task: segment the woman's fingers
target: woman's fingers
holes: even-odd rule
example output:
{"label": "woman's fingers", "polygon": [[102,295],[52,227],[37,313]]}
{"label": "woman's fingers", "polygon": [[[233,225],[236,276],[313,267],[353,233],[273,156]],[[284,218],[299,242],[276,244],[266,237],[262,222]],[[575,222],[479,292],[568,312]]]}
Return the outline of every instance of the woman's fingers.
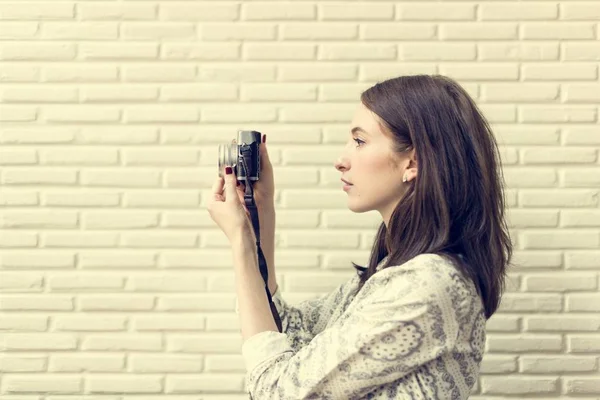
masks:
{"label": "woman's fingers", "polygon": [[217,177],[212,187],[212,192],[215,199],[223,200],[224,179],[221,177]]}

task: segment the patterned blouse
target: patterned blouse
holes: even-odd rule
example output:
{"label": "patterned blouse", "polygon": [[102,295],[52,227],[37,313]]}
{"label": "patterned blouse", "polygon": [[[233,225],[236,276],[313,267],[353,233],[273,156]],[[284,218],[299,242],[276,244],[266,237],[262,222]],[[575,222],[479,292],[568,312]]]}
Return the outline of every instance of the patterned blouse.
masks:
{"label": "patterned blouse", "polygon": [[360,292],[356,295],[359,279],[357,274],[330,293],[294,306],[286,304],[278,289],[272,296],[281,318],[283,332],[265,331],[248,338],[242,345],[242,355],[247,369],[246,388],[254,400],[347,399],[467,399],[477,380],[484,349],[486,321],[482,303],[472,282],[463,278],[452,262],[436,254],[421,254],[402,265],[381,269],[382,261]]}

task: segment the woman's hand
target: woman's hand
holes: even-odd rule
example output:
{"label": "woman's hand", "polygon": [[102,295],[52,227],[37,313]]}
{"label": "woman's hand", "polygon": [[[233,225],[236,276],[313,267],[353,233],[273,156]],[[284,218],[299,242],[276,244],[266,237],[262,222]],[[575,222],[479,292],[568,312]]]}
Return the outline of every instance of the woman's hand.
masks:
{"label": "woman's hand", "polygon": [[236,177],[231,167],[226,167],[224,177],[217,177],[212,189],[213,193],[213,197],[209,203],[207,209],[211,217],[226,235],[230,242],[236,240],[242,235],[252,234],[256,240],[248,211],[242,201],[240,201],[239,195],[236,190]]}

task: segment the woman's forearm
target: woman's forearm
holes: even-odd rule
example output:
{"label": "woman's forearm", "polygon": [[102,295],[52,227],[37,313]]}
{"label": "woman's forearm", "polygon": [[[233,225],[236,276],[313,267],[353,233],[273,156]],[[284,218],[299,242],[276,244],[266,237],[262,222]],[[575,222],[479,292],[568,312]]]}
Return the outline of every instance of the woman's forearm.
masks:
{"label": "woman's forearm", "polygon": [[278,328],[274,320],[264,288],[264,283],[258,267],[257,256],[257,252],[254,234],[249,231],[240,232],[232,241],[234,269],[235,273],[235,284],[239,307],[240,322],[243,341],[259,333],[266,331],[271,331],[278,332]]}

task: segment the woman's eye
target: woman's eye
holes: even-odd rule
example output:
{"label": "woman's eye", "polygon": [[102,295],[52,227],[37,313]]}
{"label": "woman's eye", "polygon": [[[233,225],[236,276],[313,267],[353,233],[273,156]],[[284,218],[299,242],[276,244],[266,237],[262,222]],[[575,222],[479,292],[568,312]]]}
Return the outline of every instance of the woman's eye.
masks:
{"label": "woman's eye", "polygon": [[359,145],[356,147],[360,147],[361,144],[365,143],[365,142],[359,139],[352,139]]}

